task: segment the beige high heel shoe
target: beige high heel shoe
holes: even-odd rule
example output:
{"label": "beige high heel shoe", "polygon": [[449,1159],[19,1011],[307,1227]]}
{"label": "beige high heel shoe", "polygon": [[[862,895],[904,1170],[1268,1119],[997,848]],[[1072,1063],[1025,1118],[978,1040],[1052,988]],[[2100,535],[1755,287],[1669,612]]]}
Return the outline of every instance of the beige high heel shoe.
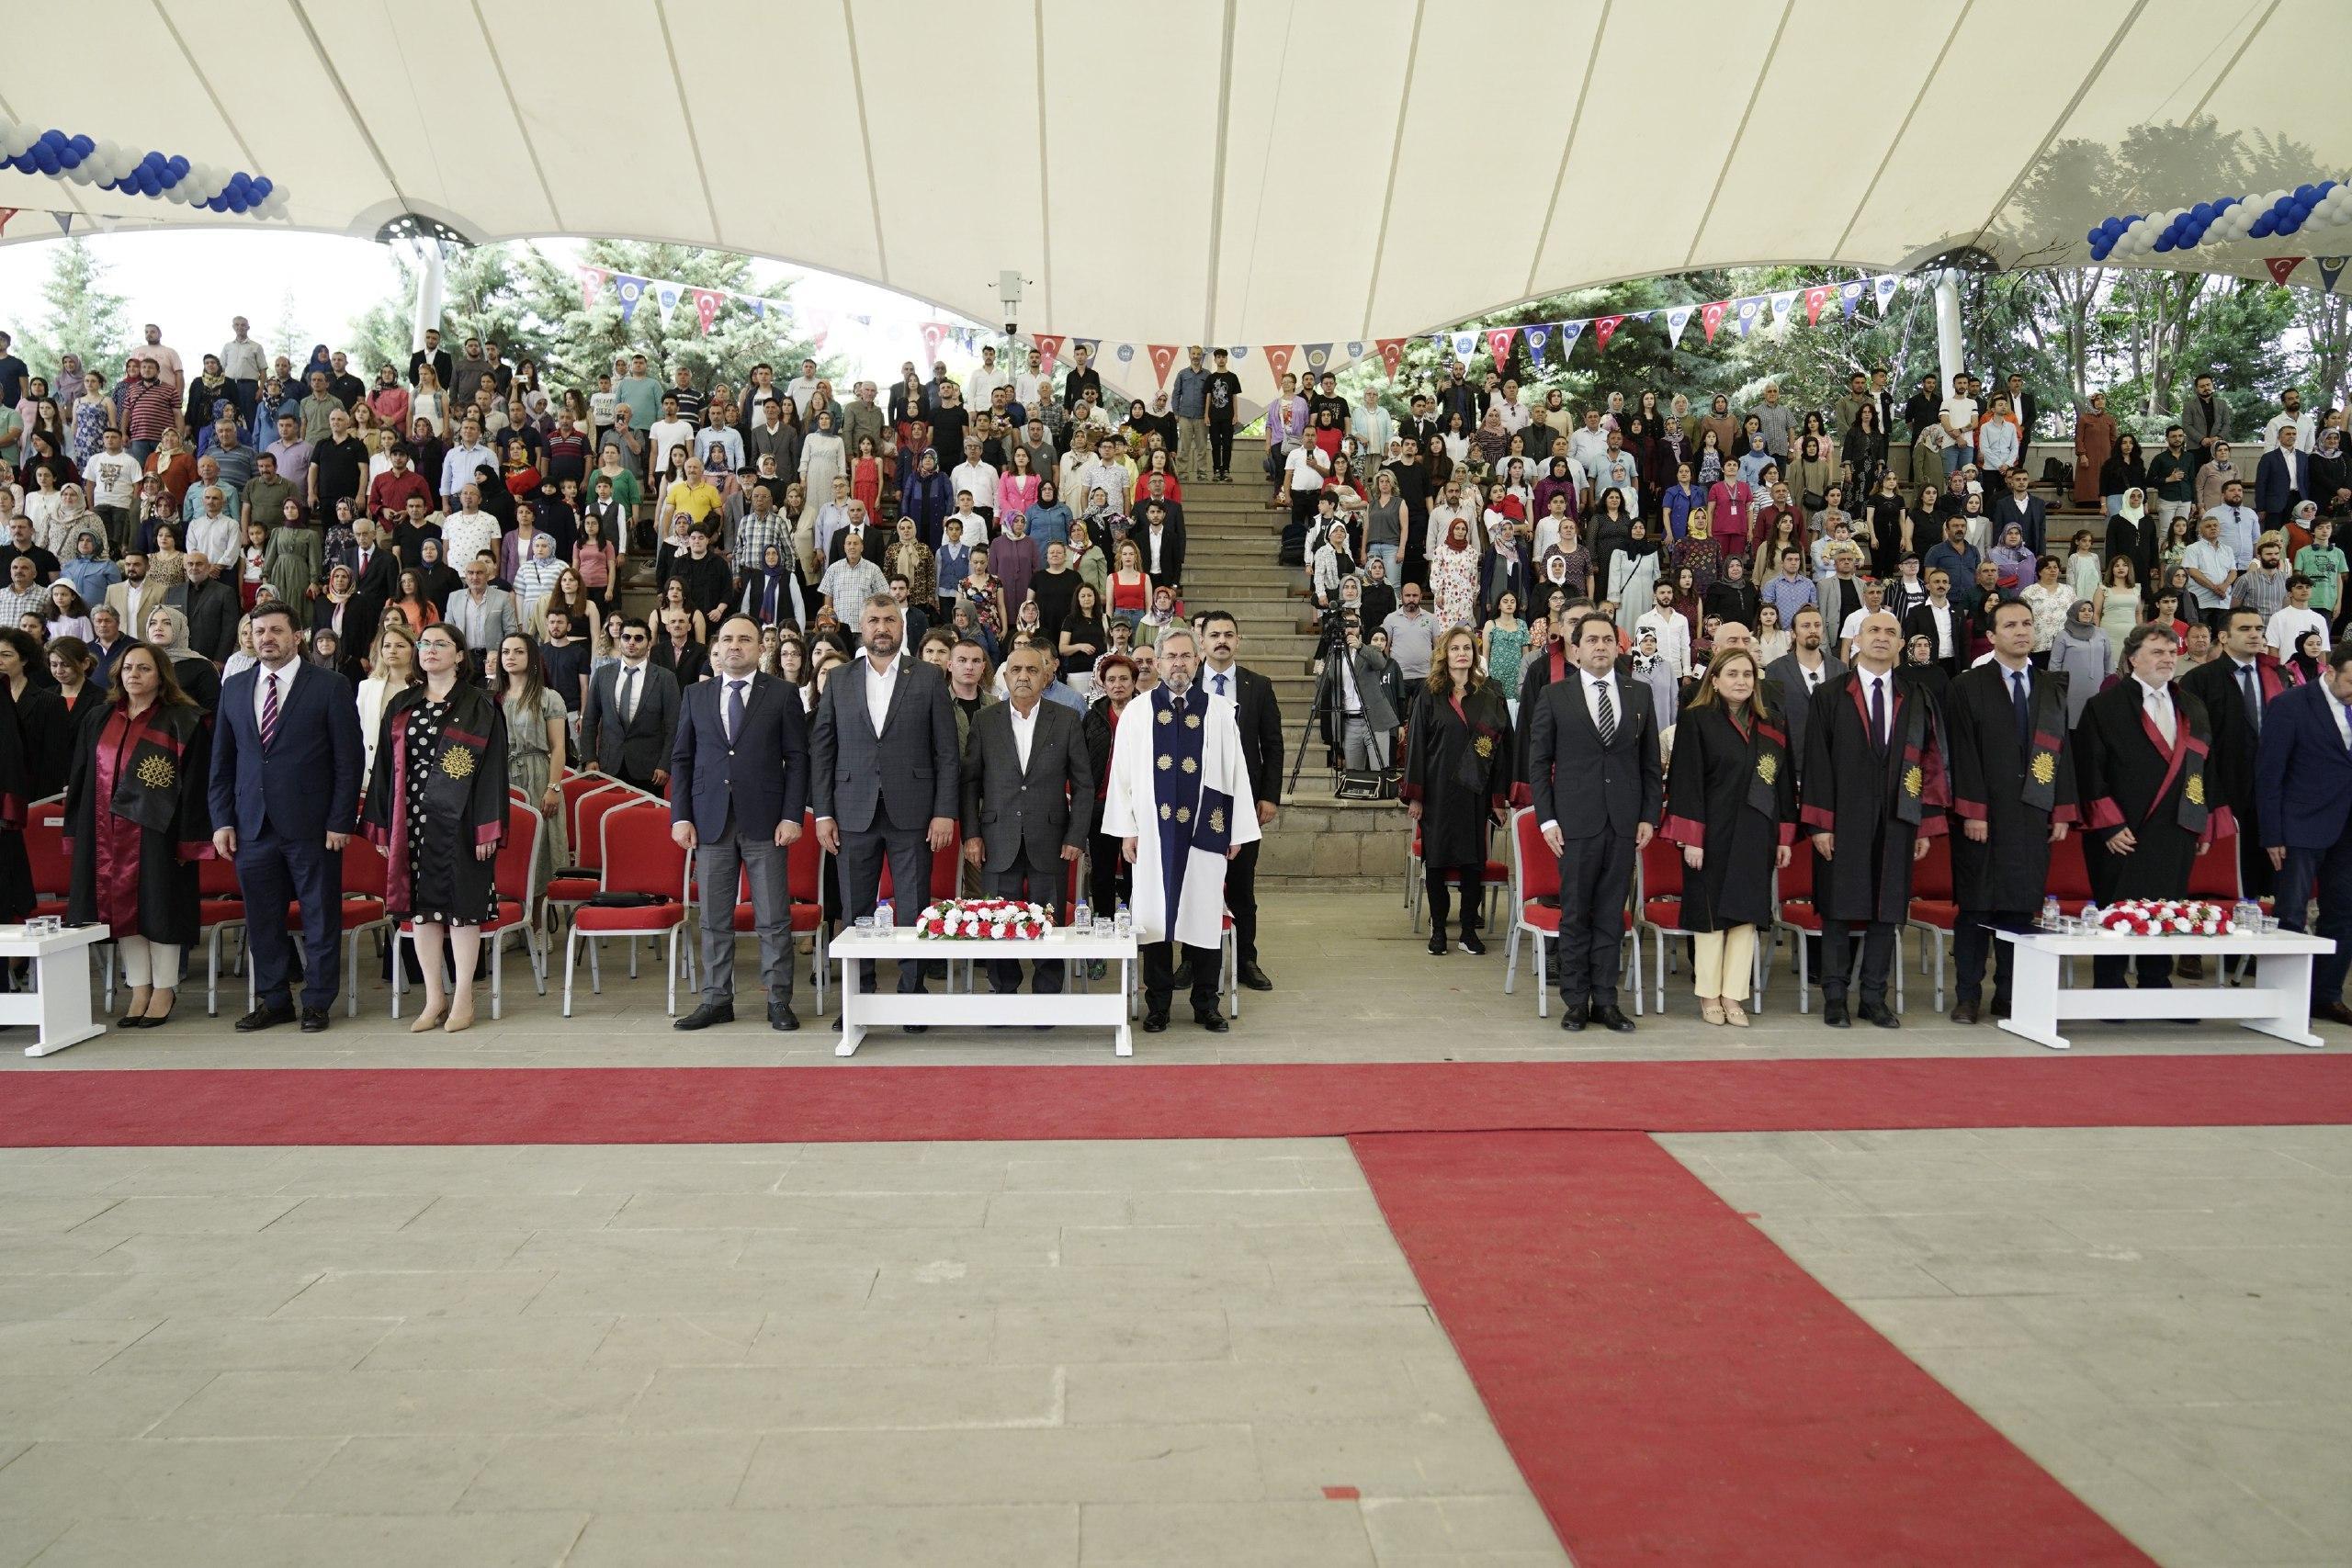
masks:
{"label": "beige high heel shoe", "polygon": [[1700,1010],[1702,1021],[1711,1025],[1723,1025],[1725,1021],[1724,1005],[1720,998],[1706,998],[1702,1000]]}
{"label": "beige high heel shoe", "polygon": [[1725,1022],[1732,1027],[1746,1028],[1749,1026],[1749,1016],[1738,1003],[1729,998],[1723,998],[1722,1007]]}
{"label": "beige high heel shoe", "polygon": [[410,1032],[418,1033],[429,1032],[439,1026],[447,1010],[447,1001],[437,1006],[430,1005],[425,1006],[410,1026]]}
{"label": "beige high heel shoe", "polygon": [[474,1010],[469,997],[461,1007],[453,1002],[447,1021],[443,1027],[445,1032],[453,1033],[464,1032],[471,1028],[475,1020]]}

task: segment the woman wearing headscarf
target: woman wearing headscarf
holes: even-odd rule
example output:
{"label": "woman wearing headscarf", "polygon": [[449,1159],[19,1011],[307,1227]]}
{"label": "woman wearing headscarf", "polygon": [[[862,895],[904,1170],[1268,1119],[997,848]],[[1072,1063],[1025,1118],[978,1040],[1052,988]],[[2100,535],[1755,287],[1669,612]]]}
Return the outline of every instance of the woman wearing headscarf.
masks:
{"label": "woman wearing headscarf", "polygon": [[1750,987],[1756,929],[1772,919],[1773,873],[1789,863],[1796,829],[1793,767],[1784,730],[1753,652],[1736,647],[1716,653],[1678,722],[1660,836],[1680,847],[1684,864],[1680,924],[1693,933],[1694,989],[1704,1022],[1746,1027],[1747,1019],[1740,1001]]}
{"label": "woman wearing headscarf", "polygon": [[2144,504],[2144,491],[2137,485],[2127,486],[2118,500],[2108,520],[2104,556],[2109,564],[2119,558],[2130,558],[2140,580],[2150,581],[2159,559],[2158,540]]}
{"label": "woman wearing headscarf", "polygon": [[322,576],[322,548],[320,533],[309,525],[301,502],[288,496],[270,530],[263,568],[264,577],[280,601],[299,610],[305,604],[308,592]]}
{"label": "woman wearing headscarf", "polygon": [[817,598],[799,573],[797,553],[775,542],[763,547],[761,561],[743,573],[736,606],[763,627],[776,626],[808,626]]}
{"label": "woman wearing headscarf", "polygon": [[1334,518],[1324,539],[1317,544],[1309,567],[1309,584],[1312,600],[1317,611],[1328,610],[1339,604],[1342,582],[1356,575],[1357,568],[1345,522]]}
{"label": "woman wearing headscarf", "polygon": [[2352,453],[2346,452],[2345,432],[2332,425],[2320,431],[2308,463],[2311,497],[2317,504],[2319,515],[2340,519],[2352,514]]}
{"label": "woman wearing headscarf", "polygon": [[160,604],[151,608],[145,628],[147,641],[157,649],[172,665],[171,672],[177,687],[209,716],[217,706],[220,694],[220,678],[208,658],[189,648],[187,624],[184,612],[175,606]]}
{"label": "woman wearing headscarf", "polygon": [[1478,931],[1490,825],[1507,820],[1515,748],[1511,720],[1501,691],[1479,671],[1476,634],[1466,626],[1452,625],[1439,638],[1429,681],[1414,699],[1400,794],[1419,832],[1431,926],[1429,951],[1435,957],[1447,953],[1448,883],[1458,883],[1462,899],[1460,940],[1463,950],[1475,955],[1486,952]]}
{"label": "woman wearing headscarf", "polygon": [[1999,587],[2006,594],[2020,594],[2036,577],[2036,562],[2032,550],[2024,541],[2021,525],[2013,522],[2005,525],[2000,536],[1987,555],[1999,570]]}
{"label": "woman wearing headscarf", "polygon": [[[468,678],[463,638],[454,626],[444,624],[429,626],[417,642],[422,682],[401,691],[387,704],[362,820],[368,836],[386,854],[388,906],[392,919],[412,921],[425,991],[424,1002],[410,1032],[462,1032],[473,1023],[472,983],[479,961],[482,924],[496,914],[495,855],[505,836],[508,779],[506,722],[492,699]],[[442,953],[446,940],[453,959],[455,987],[444,990]]]}
{"label": "woman wearing headscarf", "polygon": [[2093,602],[2078,600],[2071,606],[2060,636],[2052,643],[2048,653],[2047,669],[2067,676],[2067,722],[2070,732],[2079,723],[2084,707],[2100,689],[2116,664],[2114,648],[2100,626]]}
{"label": "woman wearing headscarf", "polygon": [[1437,615],[1442,626],[1478,625],[1480,553],[1471,545],[1468,520],[1457,516],[1449,524],[1447,533],[1430,562],[1430,580]]}
{"label": "woman wearing headscarf", "polygon": [[133,643],[114,661],[109,705],[96,721],[82,728],[67,790],[64,829],[72,865],[68,918],[78,924],[105,924],[119,951],[130,994],[120,1028],[159,1027],[173,1011],[182,953],[198,940],[200,926],[198,863],[214,857],[209,806],[209,728],[198,705],[178,689],[168,657],[150,646]]}
{"label": "woman wearing headscarf", "polygon": [[1514,594],[1521,605],[1531,601],[1533,576],[1526,545],[1518,527],[1506,524],[1489,530],[1489,542],[1480,562],[1479,599],[1480,623],[1497,614],[1503,593]]}
{"label": "woman wearing headscarf", "polygon": [[1565,457],[1554,457],[1549,460],[1543,477],[1538,479],[1533,489],[1532,513],[1539,518],[1548,515],[1552,496],[1564,494],[1566,499],[1566,514],[1571,520],[1578,517],[1578,481],[1571,475],[1569,460]]}
{"label": "woman wearing headscarf", "polygon": [[1624,546],[1611,558],[1605,599],[1615,603],[1617,627],[1629,640],[1634,637],[1638,620],[1652,607],[1655,588],[1660,578],[1661,563],[1658,542],[1651,536],[1648,520],[1637,516],[1630,522]]}

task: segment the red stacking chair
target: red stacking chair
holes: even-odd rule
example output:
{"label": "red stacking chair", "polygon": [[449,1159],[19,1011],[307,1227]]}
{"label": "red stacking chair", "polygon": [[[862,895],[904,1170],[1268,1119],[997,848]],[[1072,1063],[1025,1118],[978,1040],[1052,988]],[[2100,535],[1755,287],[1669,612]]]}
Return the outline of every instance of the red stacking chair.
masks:
{"label": "red stacking chair", "polygon": [[821,1013],[826,1006],[828,935],[823,911],[823,883],[826,857],[816,837],[814,812],[804,811],[802,836],[789,848],[787,862],[788,890],[791,902],[791,931],[797,935],[807,933],[811,938],[812,976],[816,989],[818,1012]]}
{"label": "red stacking chair", "polygon": [[[1666,982],[1668,967],[1666,944],[1668,937],[1683,938],[1697,934],[1682,924],[1685,867],[1679,844],[1655,836],[1640,853],[1641,925],[1654,934],[1656,1006],[1662,1013],[1665,1010]],[[1751,974],[1750,1011],[1761,1011],[1761,957],[1759,945]]]}
{"label": "red stacking chair", "polygon": [[[1532,937],[1538,988],[1538,1017],[1548,1016],[1549,983],[1544,942],[1558,935],[1560,923],[1558,861],[1545,842],[1531,808],[1515,809],[1510,818],[1512,859],[1509,869],[1513,913],[1508,943],[1505,993],[1513,993],[1520,942],[1523,935]],[[1640,944],[1632,908],[1623,914],[1623,931],[1630,947],[1631,989],[1637,1016],[1645,1010]]]}
{"label": "red stacking chair", "polygon": [[[544,819],[535,805],[510,799],[505,837],[494,863],[495,914],[481,927],[490,962],[492,1020],[499,1019],[503,1010],[503,952],[508,936],[519,936],[524,943],[538,992],[546,994],[545,959],[537,940],[536,870],[538,835],[546,829]],[[391,1017],[400,1018],[405,969],[394,952]],[[403,922],[394,940],[413,942],[413,923]]]}
{"label": "red stacking chair", "polygon": [[[930,878],[931,889],[920,897],[918,908],[934,900],[957,897],[960,885],[961,838],[959,827],[951,836],[947,846],[933,852]],[[889,862],[885,858],[880,870],[877,897],[897,903]]]}
{"label": "red stacking chair", "polygon": [[2233,905],[2241,897],[2241,881],[2236,832],[2217,835],[2204,853],[2193,858],[2188,889],[2188,897],[2225,906]]}
{"label": "red stacking chair", "polygon": [[[69,912],[73,869],[63,835],[63,797],[61,794],[30,804],[23,837],[35,899],[30,916],[64,918]],[[111,953],[100,955],[104,980],[104,1009],[110,1015],[114,1000],[116,968]]]}
{"label": "red stacking chair", "polygon": [[603,892],[650,895],[653,902],[630,908],[584,904],[575,909],[567,937],[563,1013],[570,1017],[579,944],[582,937],[589,939],[593,989],[602,990],[594,942],[604,937],[667,937],[667,1010],[674,1015],[681,936],[686,908],[680,896],[685,874],[686,852],[671,838],[669,811],[650,798],[605,814],[603,819]]}
{"label": "red stacking chair", "polygon": [[[245,908],[232,860],[216,857],[198,863],[200,911],[199,931],[206,941],[208,952],[207,1015],[217,1015],[217,992],[224,933],[234,931],[243,938],[245,928]],[[250,953],[244,957],[250,976]]]}
{"label": "red stacking chair", "polygon": [[[652,801],[652,797],[630,785],[605,779],[596,788],[581,790],[566,799],[567,824],[573,863],[552,876],[541,895],[551,922],[550,938],[576,906],[600,892],[603,849],[602,823],[606,813],[623,807]],[[599,779],[601,775],[573,775],[577,778]]]}
{"label": "red stacking chair", "polygon": [[1948,834],[1930,839],[1928,855],[1914,865],[1913,897],[1909,906],[1907,924],[1922,933],[1923,946],[1921,960],[1924,967],[1927,958],[1926,947],[1933,947],[1935,1007],[1939,1013],[1945,1005],[1946,944],[1955,935],[1958,915]]}
{"label": "red stacking chair", "polygon": [[[1419,931],[1426,886],[1426,875],[1421,831],[1419,823],[1414,825],[1409,843],[1407,865],[1406,904],[1411,914],[1411,931]],[[1482,929],[1491,932],[1495,923],[1497,900],[1503,895],[1509,886],[1510,869],[1507,863],[1490,858],[1486,862],[1483,873],[1485,904]]]}
{"label": "red stacking chair", "polygon": [[[357,955],[363,935],[390,928],[386,898],[388,867],[382,852],[362,835],[353,834],[342,854],[340,930],[345,954],[346,1015],[357,1016]],[[285,923],[289,939],[298,940],[302,928],[299,900],[289,901]],[[254,969],[247,964],[249,1011],[257,1004]],[[400,971],[395,964],[395,987]]]}
{"label": "red stacking chair", "polygon": [[[1815,861],[1809,845],[1801,839],[1792,854],[1790,866],[1776,874],[1776,901],[1781,914],[1774,923],[1774,931],[1789,931],[1799,971],[1799,1011],[1809,1012],[1809,959],[1804,937],[1821,935],[1825,925],[1814,901],[1813,879]],[[1905,989],[1901,927],[1896,927],[1891,966],[1895,984],[1895,1010],[1899,1014],[1905,1009]]]}

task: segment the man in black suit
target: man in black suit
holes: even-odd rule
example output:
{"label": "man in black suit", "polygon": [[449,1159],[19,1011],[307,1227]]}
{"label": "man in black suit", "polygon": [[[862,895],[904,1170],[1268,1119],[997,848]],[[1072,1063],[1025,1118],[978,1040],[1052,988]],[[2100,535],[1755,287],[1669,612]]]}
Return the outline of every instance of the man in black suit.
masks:
{"label": "man in black suit", "polygon": [[[1205,657],[1199,682],[1211,698],[1233,703],[1261,831],[1272,827],[1280,804],[1283,759],[1283,732],[1278,699],[1269,678],[1237,664],[1238,625],[1230,611],[1214,610],[1205,616],[1201,629]],[[1262,842],[1261,839],[1244,845],[1227,864],[1225,885],[1227,905],[1233,917],[1238,983],[1256,991],[1272,990],[1272,984],[1257,961],[1258,907],[1255,897],[1254,874]]]}
{"label": "man in black suit", "polygon": [[596,670],[592,676],[582,717],[581,752],[586,771],[604,773],[643,790],[658,794],[666,786],[680,694],[675,676],[650,660],[650,631],[643,619],[630,615],[622,621],[617,661]]}
{"label": "man in black suit", "polygon": [[1940,565],[1926,572],[1928,598],[1904,616],[1903,630],[1904,639],[1923,636],[1928,638],[1934,661],[1951,677],[1957,677],[1965,666],[1970,641],[1968,617],[1951,596],[1951,574]]}
{"label": "man in black suit", "polygon": [[[2018,462],[2021,469],[2026,464],[2041,410],[2038,398],[2027,389],[2024,377],[2013,371],[2007,378],[2006,391],[2020,432]],[[2037,541],[2034,547],[2039,554],[2041,547]],[[2000,531],[1996,525],[1994,536],[1997,538]],[[2035,536],[2029,534],[2029,540],[2035,540]]]}
{"label": "man in black suit", "polygon": [[[1025,641],[1010,650],[1003,668],[1009,700],[983,706],[971,720],[961,767],[966,860],[980,871],[986,896],[1042,904],[1061,924],[1069,877],[1090,832],[1094,778],[1079,714],[1059,703],[1044,701],[1047,665],[1041,649]],[[1017,992],[1022,974],[1018,959],[996,959],[989,965],[990,989],[1001,996]],[[1036,994],[1057,994],[1063,989],[1064,964],[1041,959],[1034,964],[1032,989]]]}
{"label": "man in black suit", "polygon": [[[217,566],[202,554],[191,553],[185,558],[186,581],[178,591],[188,623],[188,646],[217,663],[222,663],[237,649],[237,626],[243,613],[238,590],[220,575]],[[349,625],[362,626],[374,625],[351,616]]]}
{"label": "man in black suit", "polygon": [[728,616],[712,638],[717,676],[684,694],[672,753],[673,840],[693,852],[700,896],[704,983],[701,1005],[673,1026],[687,1032],[733,1021],[735,919],[739,883],[749,877],[771,1029],[787,1032],[800,1027],[792,1007],[792,935],[788,848],[801,837],[808,779],[805,709],[792,685],[757,671],[762,630],[752,617],[739,614]]}
{"label": "man in black suit", "polygon": [[1144,569],[1153,584],[1182,585],[1186,547],[1183,526],[1173,520],[1163,503],[1149,502],[1145,505],[1142,523],[1130,536],[1137,547]]}
{"label": "man in black suit", "polygon": [[1616,671],[1619,643],[1611,618],[1589,612],[1576,618],[1569,641],[1576,671],[1544,686],[1532,720],[1529,769],[1534,811],[1547,845],[1560,856],[1559,963],[1566,1031],[1579,1032],[1590,1021],[1622,1033],[1634,1028],[1616,1002],[1623,916],[1636,854],[1654,834],[1663,804],[1660,746],[1650,688]]}
{"label": "man in black suit", "polygon": [[2025,544],[2037,557],[2046,552],[2046,503],[2030,494],[2030,478],[2022,464],[2007,471],[2007,492],[1995,502],[1988,536],[1996,542],[2004,536],[2007,527],[2013,523],[2020,527]]}
{"label": "man in black suit", "polygon": [[[932,853],[950,846],[957,830],[961,771],[954,708],[944,677],[903,649],[903,615],[888,593],[872,596],[861,609],[860,657],[832,671],[817,712],[811,740],[812,797],[820,842],[837,861],[850,919],[873,913],[886,856],[892,873],[894,924],[912,928],[932,893]],[[922,964],[910,959],[900,963],[897,989],[909,994],[922,991]],[[861,988],[873,989],[873,963],[861,964]],[[922,1033],[928,1025],[907,1024],[905,1032]]]}
{"label": "man in black suit", "polygon": [[421,368],[429,363],[434,368],[439,384],[446,393],[452,389],[455,367],[452,355],[441,345],[441,335],[438,328],[428,328],[424,332],[424,346],[413,351],[409,364],[408,381],[413,388],[419,384]]}
{"label": "man in black suit", "polygon": [[334,551],[327,562],[327,570],[339,563],[351,569],[354,583],[350,610],[345,618],[346,640],[364,655],[371,647],[385,607],[398,593],[400,565],[371,516],[356,517],[352,526],[353,545]]}

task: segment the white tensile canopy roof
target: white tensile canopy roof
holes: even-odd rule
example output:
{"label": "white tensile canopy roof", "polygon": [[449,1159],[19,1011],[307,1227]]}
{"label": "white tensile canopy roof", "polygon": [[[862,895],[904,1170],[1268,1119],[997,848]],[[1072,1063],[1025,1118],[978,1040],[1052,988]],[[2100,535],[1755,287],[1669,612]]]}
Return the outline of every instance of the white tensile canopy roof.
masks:
{"label": "white tensile canopy roof", "polygon": [[[1785,262],[1901,270],[1972,245],[2003,265],[2086,262],[2086,231],[2101,219],[2244,193],[2211,149],[2289,147],[2287,186],[2352,169],[2352,100],[2328,86],[2324,61],[2351,58],[2341,0],[1961,0],[1938,6],[1817,0],[1040,0],[1026,5],[889,0],[87,0],[15,14],[0,114],[267,176],[288,190],[283,219],[299,227],[368,237],[412,212],[479,241],[563,234],[657,239],[750,253],[875,282],[994,324],[1001,272],[1026,276],[1022,329],[1147,344],[1342,342],[1415,333],[1554,290],[1698,267]],[[257,220],[0,170],[0,204],[139,223],[252,224]],[[2317,234],[2204,246],[2149,263],[2264,276],[2264,254],[2331,249]]]}

